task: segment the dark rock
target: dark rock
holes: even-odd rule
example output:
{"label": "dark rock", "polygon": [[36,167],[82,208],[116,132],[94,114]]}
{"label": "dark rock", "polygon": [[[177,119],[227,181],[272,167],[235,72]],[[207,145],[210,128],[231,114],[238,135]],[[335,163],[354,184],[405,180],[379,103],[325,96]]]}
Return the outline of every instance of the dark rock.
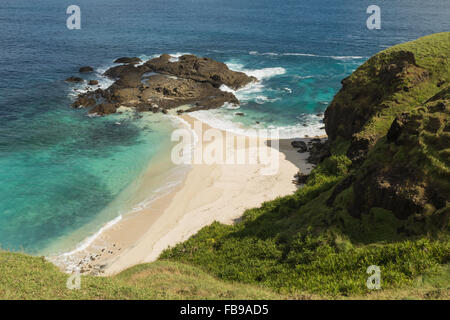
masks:
{"label": "dark rock", "polygon": [[354,177],[350,175],[343,180],[335,186],[332,193],[328,199],[327,198],[326,204],[328,207],[332,207],[336,198],[341,192],[345,190],[351,186],[354,180]]}
{"label": "dark rock", "polygon": [[299,171],[297,174],[295,174],[293,182],[295,184],[304,184],[306,183],[309,176],[309,175],[304,174]]}
{"label": "dark rock", "polygon": [[393,212],[398,219],[406,219],[412,214],[422,211],[426,203],[425,198],[417,196],[424,193],[424,187],[419,183],[411,183],[405,184],[405,180],[414,180],[414,173],[405,168],[395,168],[383,174],[374,167],[367,171],[367,175],[357,178],[353,185],[354,200],[349,209],[349,213],[354,217],[359,217],[363,214],[367,214],[372,207],[384,208]]}
{"label": "dark rock", "polygon": [[109,68],[107,71],[105,71],[104,75],[110,78],[117,79],[130,74],[139,74],[141,77],[145,72],[146,71],[142,68],[138,68],[132,65],[127,64],[129,65],[121,65]]}
{"label": "dark rock", "polygon": [[75,77],[74,76],[70,77],[65,80],[66,82],[79,83],[83,82],[85,81],[81,78],[79,77]]}
{"label": "dark rock", "polygon": [[88,66],[84,66],[80,68],[79,71],[81,73],[85,73],[92,72],[95,70],[92,67]]}
{"label": "dark rock", "polygon": [[256,81],[256,78],[247,76],[245,73],[233,71],[229,70],[226,64],[207,58],[202,58],[191,55],[186,55],[182,56],[175,62],[171,62],[171,56],[164,54],[157,58],[147,61],[145,64],[151,71],[168,74],[184,78],[202,82],[208,82],[217,88],[224,84],[233,89],[239,89],[251,82]]}
{"label": "dark rock", "polygon": [[[105,105],[122,105],[135,108],[139,111],[165,112],[169,109],[185,105],[192,105],[185,112],[221,107],[225,103],[239,105],[239,101],[231,92],[219,90],[221,85],[225,84],[233,88],[238,88],[256,79],[242,73],[231,71],[223,64],[208,58],[200,58],[190,55],[180,57],[179,62],[171,62],[170,55],[163,55],[158,58],[149,61],[143,65],[135,66],[130,63],[116,66],[107,70],[103,75],[116,80],[111,86],[104,90],[96,89],[95,95],[89,96],[104,105],[92,108],[92,112],[99,114],[113,113],[113,108]],[[138,61],[133,58],[124,57],[115,61],[124,63]],[[83,97],[76,105],[83,105],[88,97]],[[148,74],[154,71],[158,74]],[[92,105],[92,100],[89,100],[89,105]]]}
{"label": "dark rock", "polygon": [[90,85],[98,85],[99,83],[99,81],[97,80],[91,80],[87,83]]}
{"label": "dark rock", "polygon": [[115,60],[114,63],[132,64],[137,64],[142,62],[142,60],[140,58],[136,57],[122,57]]}
{"label": "dark rock", "polygon": [[387,134],[387,139],[389,142],[393,142],[397,140],[401,133],[406,119],[406,114],[403,114],[395,118]]}
{"label": "dark rock", "polygon": [[307,159],[308,162],[312,164],[317,164],[321,162],[326,158],[330,156],[331,156],[331,154],[328,143],[313,143],[309,150],[310,154],[308,158]]}
{"label": "dark rock", "polygon": [[297,152],[306,152],[308,148],[307,149],[307,144],[303,141],[298,141],[296,140],[291,142],[291,146],[294,148],[299,148],[299,151]]}
{"label": "dark rock", "polygon": [[104,104],[100,104],[92,108],[89,112],[91,114],[95,114],[104,115],[116,113],[117,107],[116,105],[109,103],[102,103]]}
{"label": "dark rock", "polygon": [[369,150],[370,144],[371,146],[371,142],[369,139],[360,137],[354,137],[351,142],[346,154],[349,159],[351,160],[354,165],[361,164],[364,160]]}
{"label": "dark rock", "polygon": [[96,104],[96,100],[92,95],[86,94],[84,95],[80,95],[77,99],[72,105],[72,107],[76,108],[83,107],[90,107]]}

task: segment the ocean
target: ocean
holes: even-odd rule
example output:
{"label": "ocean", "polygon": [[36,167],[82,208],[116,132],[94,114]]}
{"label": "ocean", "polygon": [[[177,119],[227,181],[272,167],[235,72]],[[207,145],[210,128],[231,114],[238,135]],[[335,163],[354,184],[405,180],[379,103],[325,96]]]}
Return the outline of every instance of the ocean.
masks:
{"label": "ocean", "polygon": [[[111,82],[101,76],[116,57],[133,56],[149,59],[163,53],[179,56],[185,53],[207,56],[226,63],[231,69],[245,72],[258,78],[259,82],[236,92],[241,104],[239,109],[245,116],[236,116],[236,109],[226,106],[216,110],[200,111],[192,115],[216,127],[241,133],[250,128],[279,128],[282,137],[324,134],[322,114],[341,85],[341,81],[372,55],[390,46],[433,33],[450,30],[448,0],[343,1],[323,0],[308,1],[230,0],[146,0],[79,0],[75,3],[64,0],[31,1],[21,0],[2,0],[0,4],[0,169],[0,247],[5,249],[43,255],[73,251],[103,227],[130,212],[135,212],[180,182],[185,171],[167,163],[171,144],[170,133],[181,124],[174,118],[161,115],[127,113],[105,117],[88,118],[86,110],[70,108],[78,87],[63,81],[70,76],[78,76],[78,67],[91,65],[102,86],[108,86]],[[144,170],[153,165],[161,168],[147,194],[135,194]],[[381,7],[381,30],[371,30],[366,27],[367,7],[373,3]],[[81,10],[81,30],[70,30],[66,28],[67,6],[77,4]]]}

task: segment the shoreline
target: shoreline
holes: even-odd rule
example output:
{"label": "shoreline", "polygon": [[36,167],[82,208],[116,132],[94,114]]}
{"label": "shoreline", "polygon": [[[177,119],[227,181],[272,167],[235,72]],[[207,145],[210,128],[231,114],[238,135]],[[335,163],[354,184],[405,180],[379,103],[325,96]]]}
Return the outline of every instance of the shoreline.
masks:
{"label": "shoreline", "polygon": [[[137,212],[125,214],[120,220],[104,229],[91,243],[70,258],[76,267],[71,270],[61,262],[55,263],[67,271],[79,270],[82,274],[112,275],[138,264],[155,261],[164,250],[186,240],[204,227],[216,221],[227,224],[231,224],[239,220],[245,210],[260,206],[263,202],[293,193],[299,187],[292,182],[297,171],[308,174],[315,165],[305,162],[310,152],[300,153],[289,144],[293,140],[301,140],[307,142],[317,137],[290,139],[279,139],[279,150],[277,154],[279,161],[279,171],[274,175],[262,176],[263,164],[192,164],[182,181],[168,193],[154,200],[146,207]],[[200,121],[189,115],[184,114],[178,117],[193,128],[194,121]],[[244,148],[248,151],[250,142],[255,137],[245,137],[246,141]],[[203,131],[211,129],[209,125],[201,122]],[[217,129],[223,134],[240,135]],[[269,143],[265,140],[267,149],[273,150]],[[200,147],[195,145],[194,152]]]}

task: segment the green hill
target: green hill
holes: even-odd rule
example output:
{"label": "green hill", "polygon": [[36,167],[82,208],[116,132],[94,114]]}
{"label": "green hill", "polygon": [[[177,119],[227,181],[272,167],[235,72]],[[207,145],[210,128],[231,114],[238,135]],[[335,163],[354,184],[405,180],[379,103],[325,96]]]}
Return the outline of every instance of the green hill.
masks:
{"label": "green hill", "polygon": [[441,273],[444,292],[449,293],[449,270],[447,266],[450,260],[449,224],[450,174],[449,90],[450,80],[450,33],[440,33],[390,48],[372,57],[350,76],[342,81],[343,86],[326,111],[325,120],[329,141],[324,147],[330,155],[317,166],[308,178],[306,185],[293,195],[265,203],[262,207],[246,211],[242,222],[230,227],[216,223],[203,229],[191,239],[163,253],[162,258],[194,264],[222,279],[264,285],[284,293],[303,291],[334,296],[366,294],[367,266],[374,265],[381,267],[382,289],[389,289],[412,286],[416,278],[427,272]]}

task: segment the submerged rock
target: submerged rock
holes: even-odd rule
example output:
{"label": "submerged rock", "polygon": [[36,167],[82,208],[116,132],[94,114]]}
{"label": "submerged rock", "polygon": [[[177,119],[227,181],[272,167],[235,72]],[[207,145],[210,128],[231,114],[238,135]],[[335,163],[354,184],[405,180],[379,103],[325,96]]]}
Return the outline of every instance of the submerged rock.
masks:
{"label": "submerged rock", "polygon": [[84,66],[80,68],[79,71],[81,73],[85,73],[92,72],[94,71],[92,67],[88,66]]}
{"label": "submerged rock", "polygon": [[74,76],[67,78],[65,81],[67,82],[80,83],[85,81],[81,78],[79,77],[75,77]]}
{"label": "submerged rock", "polygon": [[116,105],[108,103],[103,103],[105,104],[100,104],[91,109],[89,112],[91,114],[105,115],[109,114],[116,113],[117,107]]}

